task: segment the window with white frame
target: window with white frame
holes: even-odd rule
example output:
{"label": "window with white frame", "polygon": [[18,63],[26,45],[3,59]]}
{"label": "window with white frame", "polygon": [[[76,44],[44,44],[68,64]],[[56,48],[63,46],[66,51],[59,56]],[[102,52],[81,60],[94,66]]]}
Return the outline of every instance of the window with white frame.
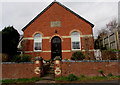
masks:
{"label": "window with white frame", "polygon": [[71,34],[71,38],[72,50],[80,50],[80,36],[79,32],[72,32]]}
{"label": "window with white frame", "polygon": [[34,51],[41,51],[42,49],[42,38],[41,34],[38,33],[34,35]]}

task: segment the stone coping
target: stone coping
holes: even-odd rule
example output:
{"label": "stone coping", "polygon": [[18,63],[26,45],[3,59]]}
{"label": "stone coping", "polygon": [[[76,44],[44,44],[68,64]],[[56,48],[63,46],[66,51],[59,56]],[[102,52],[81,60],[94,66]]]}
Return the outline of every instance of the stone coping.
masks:
{"label": "stone coping", "polygon": [[16,62],[1,62],[1,64],[33,64],[35,62],[18,62],[20,63]]}
{"label": "stone coping", "polygon": [[62,62],[120,62],[120,60],[75,60],[77,61],[73,60],[62,60]]}

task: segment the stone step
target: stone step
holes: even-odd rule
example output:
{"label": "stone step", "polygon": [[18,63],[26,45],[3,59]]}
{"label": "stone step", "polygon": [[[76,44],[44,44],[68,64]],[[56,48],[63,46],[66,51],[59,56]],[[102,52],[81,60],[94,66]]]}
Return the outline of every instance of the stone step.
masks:
{"label": "stone step", "polygon": [[54,74],[54,71],[47,71],[46,74]]}
{"label": "stone step", "polygon": [[50,66],[48,67],[54,68],[54,66]]}
{"label": "stone step", "polygon": [[52,76],[46,76],[41,78],[44,80],[54,80],[54,77]]}

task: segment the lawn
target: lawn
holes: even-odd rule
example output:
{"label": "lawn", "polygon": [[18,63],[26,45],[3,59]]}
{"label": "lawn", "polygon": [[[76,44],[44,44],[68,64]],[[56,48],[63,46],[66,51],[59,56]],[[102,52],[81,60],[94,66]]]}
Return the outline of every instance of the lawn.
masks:
{"label": "lawn", "polygon": [[38,81],[43,79],[39,78],[33,77],[34,78],[26,79],[28,78],[18,79],[10,79],[2,80],[2,83],[33,83],[37,81]]}
{"label": "lawn", "polygon": [[90,81],[88,82],[102,81],[116,80],[120,79],[120,76],[105,76],[107,77],[99,76],[91,76],[93,77],[81,75],[82,76],[78,77],[74,75],[72,76],[62,77],[64,76],[57,78],[55,78],[56,82],[59,83],[61,82],[66,83],[74,82],[75,83],[83,82],[87,82]]}

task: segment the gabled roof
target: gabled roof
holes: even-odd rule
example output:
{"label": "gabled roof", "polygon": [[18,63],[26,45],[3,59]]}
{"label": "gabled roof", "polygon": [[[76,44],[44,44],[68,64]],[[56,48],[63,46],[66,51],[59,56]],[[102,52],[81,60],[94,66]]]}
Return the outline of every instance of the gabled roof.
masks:
{"label": "gabled roof", "polygon": [[31,24],[40,16],[47,10],[55,3],[56,3],[68,11],[72,13],[79,18],[83,20],[89,24],[92,26],[90,27],[94,27],[94,25],[85,19],[74,12],[65,6],[60,3],[56,1],[53,2],[40,13],[31,21],[21,30],[23,31]]}

